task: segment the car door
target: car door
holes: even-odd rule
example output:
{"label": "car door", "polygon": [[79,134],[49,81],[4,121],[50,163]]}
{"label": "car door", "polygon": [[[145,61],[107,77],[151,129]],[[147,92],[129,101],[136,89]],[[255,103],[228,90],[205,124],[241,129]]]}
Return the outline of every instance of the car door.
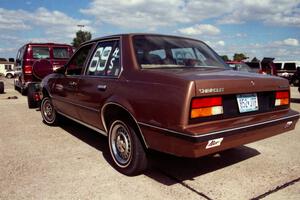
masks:
{"label": "car door", "polygon": [[118,83],[118,78],[121,71],[120,54],[119,39],[108,40],[99,42],[92,55],[86,70],[84,74],[81,77],[78,83],[78,102],[81,106],[80,109],[80,113],[81,121],[98,129],[105,130],[101,121],[101,108],[106,99],[114,94],[114,89]]}
{"label": "car door", "polygon": [[93,47],[93,42],[92,44],[88,44],[80,48],[74,55],[71,59],[66,66],[66,70],[65,74],[58,78],[55,83],[53,89],[53,103],[56,108],[59,112],[72,118],[79,119],[78,109],[80,106],[77,99],[78,81],[84,69],[88,59],[89,54]]}

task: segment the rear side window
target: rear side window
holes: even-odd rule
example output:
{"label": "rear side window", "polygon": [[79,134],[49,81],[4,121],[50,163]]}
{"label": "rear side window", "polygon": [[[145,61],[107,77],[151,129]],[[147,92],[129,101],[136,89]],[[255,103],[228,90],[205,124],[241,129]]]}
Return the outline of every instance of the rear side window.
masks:
{"label": "rear side window", "polygon": [[50,52],[48,47],[42,47],[34,46],[36,47],[32,47],[33,58],[36,59],[45,59],[50,58]]}
{"label": "rear side window", "polygon": [[296,64],[294,63],[285,63],[284,65],[284,69],[287,70],[296,70]]}
{"label": "rear side window", "polygon": [[110,41],[100,42],[97,47],[93,55],[88,68],[87,71],[87,75],[98,76],[109,76],[114,77],[118,76],[121,70],[120,59],[120,54],[119,41],[114,40],[116,41]]}
{"label": "rear side window", "polygon": [[12,65],[5,65],[5,70],[9,70],[7,71],[12,70]]}
{"label": "rear side window", "polygon": [[64,47],[54,47],[53,50],[53,57],[59,59],[65,59],[70,57],[68,52],[68,48]]}
{"label": "rear side window", "polygon": [[79,49],[74,55],[71,59],[71,60],[67,66],[66,73],[66,75],[80,75],[86,61],[87,57],[89,54],[93,45],[94,44],[90,44],[85,46],[84,46]]}

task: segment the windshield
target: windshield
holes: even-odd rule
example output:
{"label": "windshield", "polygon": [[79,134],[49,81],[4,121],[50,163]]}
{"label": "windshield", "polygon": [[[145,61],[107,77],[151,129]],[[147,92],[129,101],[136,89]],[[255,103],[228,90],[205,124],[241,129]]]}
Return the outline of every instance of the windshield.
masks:
{"label": "windshield", "polygon": [[134,36],[133,41],[137,60],[141,67],[145,69],[152,68],[184,68],[193,67],[202,68],[206,67],[221,68],[226,68],[227,66],[216,53],[203,43],[195,40],[175,37],[161,36],[153,36],[137,35],[139,36]]}
{"label": "windshield", "polygon": [[56,58],[61,59],[59,58],[65,59],[70,57],[68,50],[68,48],[66,47],[54,47],[53,50],[53,57]]}

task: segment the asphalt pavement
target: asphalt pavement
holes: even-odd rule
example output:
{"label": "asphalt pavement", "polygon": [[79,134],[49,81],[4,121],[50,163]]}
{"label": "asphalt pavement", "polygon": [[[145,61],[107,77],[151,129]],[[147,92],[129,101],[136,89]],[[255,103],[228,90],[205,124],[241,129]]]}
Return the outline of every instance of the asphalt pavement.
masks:
{"label": "asphalt pavement", "polygon": [[[180,158],[156,152],[150,152],[150,158],[151,166],[144,174],[133,177],[124,176],[111,167],[107,141],[106,137],[76,123],[66,119],[59,126],[51,127],[44,124],[39,111],[35,109],[28,109],[26,97],[13,89],[13,80],[0,78],[5,84],[5,94],[0,94],[0,199],[117,199],[148,199],[155,200],[210,199],[218,200],[227,199],[233,200],[246,199],[296,200],[300,199],[300,121],[296,126],[295,130],[266,139],[216,154],[196,159]],[[300,94],[295,86],[291,90],[292,103],[291,107],[295,110],[300,111]]]}

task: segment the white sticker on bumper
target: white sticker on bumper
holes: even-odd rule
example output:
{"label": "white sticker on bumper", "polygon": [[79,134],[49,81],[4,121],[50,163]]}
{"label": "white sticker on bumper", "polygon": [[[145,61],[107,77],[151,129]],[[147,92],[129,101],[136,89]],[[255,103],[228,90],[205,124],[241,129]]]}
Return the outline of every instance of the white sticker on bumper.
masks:
{"label": "white sticker on bumper", "polygon": [[218,139],[209,140],[206,146],[206,149],[212,148],[213,147],[220,146],[223,139],[224,138],[216,138]]}

